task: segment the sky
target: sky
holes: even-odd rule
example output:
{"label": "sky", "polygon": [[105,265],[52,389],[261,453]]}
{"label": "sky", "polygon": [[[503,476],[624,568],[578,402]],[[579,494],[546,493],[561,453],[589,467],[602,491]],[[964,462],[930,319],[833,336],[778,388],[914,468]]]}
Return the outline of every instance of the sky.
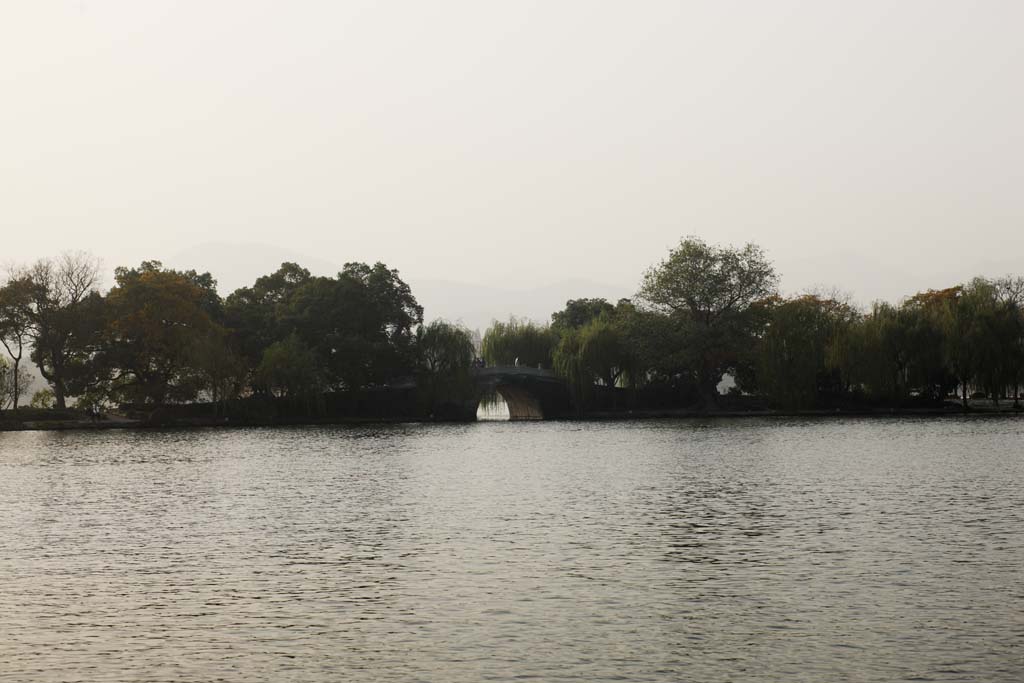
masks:
{"label": "sky", "polygon": [[973,276],[1024,273],[1024,40],[1024,3],[991,1],[801,2],[570,1],[302,2],[75,2],[0,0],[0,227],[5,235],[0,260],[24,262],[72,249],[92,252],[110,268],[150,259],[211,270],[227,291],[260,275],[254,268],[279,254],[321,264],[384,261],[416,287],[455,282],[456,288],[526,292],[570,281],[579,290],[632,294],[643,272],[688,234],[719,244],[759,243],[777,265],[785,292],[833,286],[861,301],[897,297]]}

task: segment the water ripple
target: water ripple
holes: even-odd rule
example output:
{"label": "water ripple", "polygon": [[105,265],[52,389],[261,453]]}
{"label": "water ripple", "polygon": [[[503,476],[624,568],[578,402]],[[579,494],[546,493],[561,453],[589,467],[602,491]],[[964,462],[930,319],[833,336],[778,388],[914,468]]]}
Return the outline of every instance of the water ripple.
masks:
{"label": "water ripple", "polygon": [[501,681],[1018,681],[1024,679],[1024,466],[1020,448],[1023,423],[1014,420],[848,420],[665,421],[615,424],[500,424],[228,430],[0,434],[0,680],[176,681],[246,680]]}

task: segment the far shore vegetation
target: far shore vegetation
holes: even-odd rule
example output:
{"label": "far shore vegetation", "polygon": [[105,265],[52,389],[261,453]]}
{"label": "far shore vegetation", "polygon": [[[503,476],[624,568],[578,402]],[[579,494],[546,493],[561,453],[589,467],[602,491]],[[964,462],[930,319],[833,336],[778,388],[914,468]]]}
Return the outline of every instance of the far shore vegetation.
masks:
{"label": "far shore vegetation", "polygon": [[[117,269],[111,289],[100,289],[100,263],[92,256],[75,252],[9,268],[0,287],[0,424],[32,420],[159,420],[176,416],[258,423],[307,419],[472,419],[480,398],[474,376],[484,366],[521,366],[551,370],[565,388],[565,416],[636,414],[651,412],[937,410],[986,402],[1018,408],[1024,360],[1024,277],[981,277],[862,309],[838,293],[817,291],[781,296],[775,269],[758,245],[720,246],[689,236],[642,276],[635,297],[612,302],[597,298],[573,299],[544,323],[520,319],[497,321],[482,334],[442,320],[425,323],[424,311],[399,273],[383,264],[348,263],[335,277],[318,277],[293,262],[222,298],[212,274],[168,269],[156,260]],[[722,378],[731,378],[731,387],[721,394]]]}

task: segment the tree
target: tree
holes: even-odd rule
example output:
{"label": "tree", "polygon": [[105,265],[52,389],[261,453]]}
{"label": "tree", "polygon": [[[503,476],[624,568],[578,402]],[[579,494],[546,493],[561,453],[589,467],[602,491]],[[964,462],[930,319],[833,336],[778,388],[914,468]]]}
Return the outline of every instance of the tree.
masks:
{"label": "tree", "polygon": [[379,263],[371,266],[359,263],[348,263],[336,278],[313,277],[297,288],[282,306],[280,330],[296,333],[318,356],[327,372],[329,385],[335,388],[354,389],[383,384],[395,377],[412,375],[415,364],[414,329],[422,322],[423,310],[397,271]]}
{"label": "tree", "polygon": [[420,326],[417,330],[416,340],[418,367],[432,375],[439,376],[454,375],[467,372],[471,366],[475,351],[471,335],[468,330],[443,320],[436,320],[425,326]]}
{"label": "tree", "polygon": [[68,252],[53,260],[44,259],[17,273],[16,278],[25,282],[28,300],[28,318],[31,324],[32,359],[53,390],[57,408],[65,408],[67,397],[81,394],[96,383],[92,361],[97,349],[103,327],[103,301],[96,289],[99,282],[99,262],[88,254]]}
{"label": "tree", "polygon": [[898,403],[914,397],[935,401],[943,399],[958,383],[957,375],[950,370],[948,324],[949,306],[955,306],[960,293],[960,287],[919,293],[897,306],[884,302],[876,302],[869,313],[851,322],[833,340],[829,349],[829,365],[838,371],[845,386],[856,392],[862,392],[871,400]]}
{"label": "tree", "polygon": [[190,346],[188,363],[195,369],[197,382],[201,392],[205,393],[214,404],[219,404],[228,399],[236,398],[246,385],[248,378],[248,368],[245,362],[230,348],[225,335],[219,334],[202,335]]}
{"label": "tree", "polygon": [[284,340],[272,343],[265,351],[256,372],[257,377],[273,396],[292,399],[301,398],[309,400],[315,399],[323,392],[325,385],[325,373],[315,352],[303,343],[299,337],[293,333]]}
{"label": "tree", "polygon": [[1003,384],[1012,390],[1015,408],[1020,406],[1020,387],[1024,374],[1024,277],[1003,277],[994,282],[997,297],[1002,309],[1002,323],[1000,333]]}
{"label": "tree", "polygon": [[604,313],[578,328],[571,328],[563,334],[553,354],[553,368],[568,383],[578,407],[582,409],[596,384],[614,390],[627,379],[632,379],[637,373],[639,363],[635,351],[624,330],[613,314]]}
{"label": "tree", "polygon": [[856,312],[846,303],[813,295],[805,295],[771,306],[769,320],[759,346],[757,370],[758,385],[771,402],[789,409],[803,409],[817,406],[825,393],[840,393],[841,386],[828,362],[828,349],[837,333],[856,318]]}
{"label": "tree", "polygon": [[975,278],[965,289],[964,304],[974,307],[974,336],[977,383],[995,403],[1010,390],[1017,398],[1021,361],[1021,346],[1022,324],[1019,301],[1019,287],[1024,286],[1010,279],[994,280]]}
{"label": "tree", "polygon": [[473,382],[470,372],[475,353],[472,337],[469,330],[439,319],[417,329],[416,341],[417,357],[417,386],[421,397],[431,414],[438,415],[446,410],[446,406],[457,406],[467,400],[473,391]]}
{"label": "tree", "polygon": [[908,395],[909,391],[906,381],[906,372],[910,350],[905,328],[898,308],[886,302],[876,302],[868,315],[864,317],[854,331],[857,353],[857,361],[854,376],[874,399],[896,403]]}
{"label": "tree", "polygon": [[133,269],[121,267],[116,270],[116,285],[107,296],[111,315],[104,360],[113,370],[113,392],[123,399],[157,405],[194,400],[204,385],[201,366],[196,363],[196,348],[212,345],[224,345],[225,330],[213,319],[219,308],[214,281],[209,274],[165,269],[158,261],[147,261]]}
{"label": "tree", "polygon": [[690,342],[692,326],[687,318],[639,308],[630,304],[621,302],[617,308],[616,318],[635,357],[637,366],[631,377],[631,385],[636,388],[644,388],[659,395],[658,404],[684,405],[692,402],[697,393],[698,368],[700,363]]}
{"label": "tree", "polygon": [[230,330],[236,348],[253,369],[260,363],[265,349],[275,342],[285,339],[291,332],[281,321],[287,312],[287,306],[295,292],[310,281],[312,277],[309,271],[294,263],[284,262],[275,273],[258,278],[253,286],[240,288],[226,298],[224,305],[226,325]]}
{"label": "tree", "polygon": [[562,379],[567,384],[570,394],[579,414],[582,415],[593,390],[593,376],[586,364],[582,349],[582,340],[578,330],[570,328],[561,337],[558,344],[553,353],[552,364],[553,369]]}
{"label": "tree", "polygon": [[12,408],[17,409],[19,399],[28,393],[33,379],[26,368],[16,366],[0,356],[0,409]]}
{"label": "tree", "polygon": [[528,320],[511,318],[508,322],[495,321],[485,333],[481,345],[481,354],[486,362],[492,365],[518,365],[532,367],[551,367],[553,349],[556,338],[550,327],[540,325]]}
{"label": "tree", "polygon": [[54,404],[55,404],[53,391],[50,389],[43,389],[34,393],[29,404],[31,408],[48,410],[54,408]]}
{"label": "tree", "polygon": [[0,290],[0,343],[11,357],[13,365],[11,372],[12,385],[10,393],[12,397],[12,408],[17,410],[20,397],[25,393],[20,385],[27,373],[21,364],[26,348],[30,342],[32,330],[31,307],[31,283],[24,278],[12,278]]}
{"label": "tree", "polygon": [[956,388],[956,379],[948,369],[943,352],[945,341],[943,322],[946,307],[960,295],[961,288],[955,287],[943,290],[930,290],[916,294],[903,302],[899,310],[905,345],[906,364],[905,381],[909,390],[932,400],[942,400],[952,390]]}
{"label": "tree", "polygon": [[978,277],[966,286],[957,288],[957,295],[945,299],[942,320],[944,340],[944,350],[947,366],[961,387],[961,398],[964,408],[968,407],[969,388],[982,372],[982,360],[989,350],[986,346],[984,336],[984,317],[994,295],[994,291],[990,284]]}
{"label": "tree", "polygon": [[551,317],[551,329],[560,335],[569,330],[578,329],[604,314],[612,314],[616,308],[603,298],[582,298],[569,300],[563,310],[553,313]]}
{"label": "tree", "polygon": [[739,249],[709,245],[699,238],[687,237],[659,265],[646,271],[638,296],[640,302],[650,310],[668,316],[684,333],[696,361],[697,383],[706,403],[714,405],[717,395],[717,386],[725,372],[736,365],[739,355],[757,332],[758,303],[776,295],[778,277],[760,247],[750,243]]}

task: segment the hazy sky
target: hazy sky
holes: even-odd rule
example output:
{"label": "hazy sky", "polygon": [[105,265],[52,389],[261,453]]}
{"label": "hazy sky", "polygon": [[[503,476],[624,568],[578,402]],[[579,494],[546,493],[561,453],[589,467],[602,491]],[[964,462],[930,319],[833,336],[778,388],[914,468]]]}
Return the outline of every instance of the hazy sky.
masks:
{"label": "hazy sky", "polygon": [[642,271],[687,233],[724,243],[759,242],[777,263],[788,289],[830,283],[865,297],[898,295],[984,270],[1024,272],[1024,50],[1023,2],[703,2],[611,1],[309,2],[72,2],[0,0],[0,220],[6,236],[2,259],[29,260],[67,248],[92,250],[111,266],[172,256],[208,242],[278,246],[332,262],[384,260],[412,280],[434,278],[517,287],[580,277],[632,290]]}

